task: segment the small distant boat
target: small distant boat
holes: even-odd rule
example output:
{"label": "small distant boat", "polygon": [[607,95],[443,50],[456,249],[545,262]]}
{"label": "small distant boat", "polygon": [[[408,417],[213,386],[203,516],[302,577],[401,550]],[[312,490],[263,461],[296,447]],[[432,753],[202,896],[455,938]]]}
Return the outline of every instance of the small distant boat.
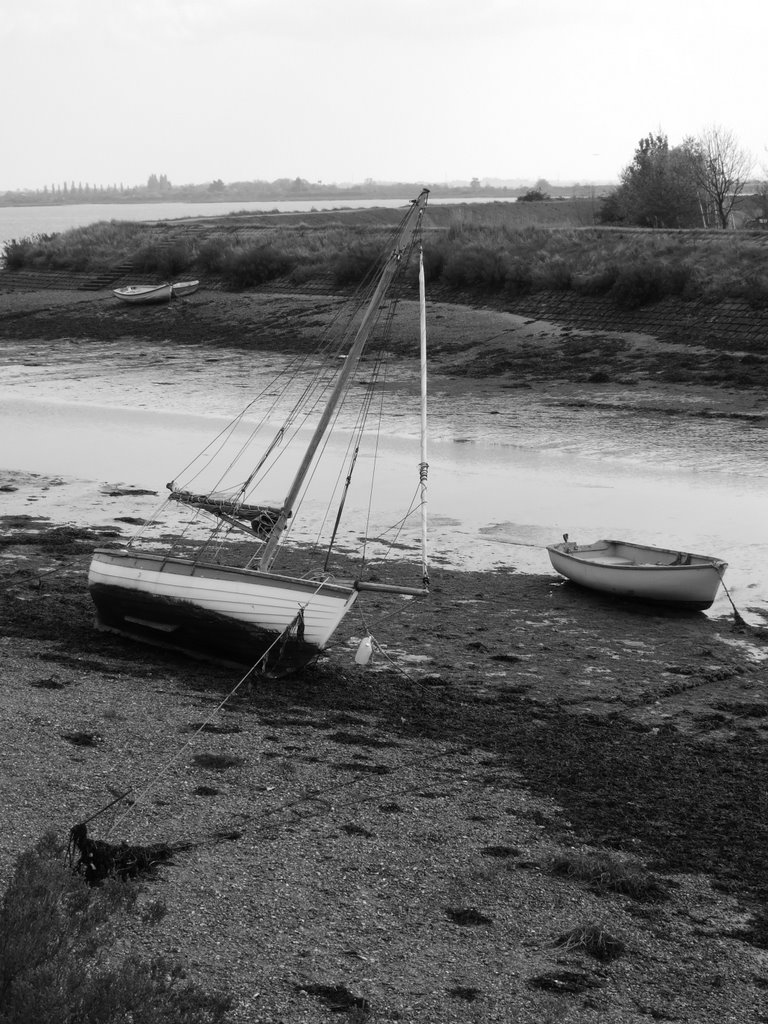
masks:
{"label": "small distant boat", "polygon": [[566,533],[563,542],[547,546],[551,563],[556,571],[573,582],[585,587],[621,597],[703,611],[712,605],[727,568],[727,563],[715,557],[617,540],[602,539],[590,544],[579,544],[569,541]]}
{"label": "small distant boat", "polygon": [[197,291],[199,287],[199,280],[188,280],[190,281],[175,282],[171,285],[172,297],[183,297],[191,294]]}
{"label": "small distant boat", "polygon": [[167,282],[159,285],[131,285],[113,289],[113,293],[117,298],[129,303],[142,304],[168,302],[174,297],[183,297],[194,293],[199,287],[199,280],[186,281],[170,283]]}
{"label": "small distant boat", "polygon": [[131,285],[113,289],[113,295],[125,302],[139,304],[146,304],[170,301],[172,294],[172,287],[170,283],[166,283],[159,285]]}

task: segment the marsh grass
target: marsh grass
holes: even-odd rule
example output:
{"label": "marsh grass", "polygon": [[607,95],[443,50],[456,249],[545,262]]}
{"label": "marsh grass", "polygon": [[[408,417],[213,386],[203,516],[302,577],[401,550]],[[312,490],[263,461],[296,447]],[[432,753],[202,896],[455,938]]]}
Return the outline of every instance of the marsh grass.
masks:
{"label": "marsh grass", "polygon": [[108,268],[130,253],[135,252],[147,235],[147,225],[113,220],[68,230],[62,233],[37,235],[5,243],[2,254],[8,270],[64,270],[80,272],[92,272]]}
{"label": "marsh grass", "polygon": [[595,892],[604,894],[613,893],[627,896],[639,902],[654,902],[668,899],[668,891],[660,881],[646,870],[625,862],[615,855],[607,853],[590,853],[568,852],[557,856],[551,862],[550,869],[552,874],[587,883]]}
{"label": "marsh grass", "polygon": [[625,943],[621,940],[612,936],[600,926],[593,925],[575,927],[557,938],[554,943],[554,947],[566,952],[585,952],[603,962],[608,962],[616,959],[623,955],[626,949]]}
{"label": "marsh grass", "polygon": [[[533,292],[572,291],[578,294],[606,296],[620,308],[639,308],[670,296],[713,303],[740,298],[756,308],[768,307],[768,277],[764,271],[768,233],[756,231],[656,230],[596,226],[589,199],[559,203],[495,203],[429,207],[425,224],[425,265],[431,287],[441,289],[447,297],[508,300]],[[181,225],[108,221],[58,234],[33,236],[5,243],[3,253],[8,269],[100,271],[132,262],[136,269],[165,278],[188,272],[219,280],[227,288],[242,290],[277,281],[292,285],[352,288],[363,280],[392,235],[401,211],[373,209],[280,217],[204,218]],[[416,288],[415,272],[408,280]]]}
{"label": "marsh grass", "polygon": [[138,272],[153,274],[166,280],[176,277],[193,269],[196,261],[196,253],[192,245],[182,239],[178,239],[165,244],[161,241],[153,241],[139,249],[132,257],[132,265]]}

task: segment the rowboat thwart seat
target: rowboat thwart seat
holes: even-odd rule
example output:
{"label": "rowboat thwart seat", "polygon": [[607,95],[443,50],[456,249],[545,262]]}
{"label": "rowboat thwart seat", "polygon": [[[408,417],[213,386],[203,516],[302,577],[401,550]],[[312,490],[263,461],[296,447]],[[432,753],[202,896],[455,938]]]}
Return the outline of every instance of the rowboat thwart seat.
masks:
{"label": "rowboat thwart seat", "polygon": [[636,560],[624,557],[616,556],[600,556],[598,557],[590,558],[589,561],[595,564],[610,566],[633,565],[637,565],[638,564]]}

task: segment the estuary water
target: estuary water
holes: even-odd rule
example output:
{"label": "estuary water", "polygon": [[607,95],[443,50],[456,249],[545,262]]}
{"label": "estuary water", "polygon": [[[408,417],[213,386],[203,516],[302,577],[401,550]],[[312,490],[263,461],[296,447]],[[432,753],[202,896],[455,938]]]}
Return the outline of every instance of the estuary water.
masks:
{"label": "estuary water", "polygon": [[[523,572],[553,573],[544,545],[559,541],[564,531],[579,542],[612,536],[722,557],[731,565],[725,578],[730,594],[746,620],[761,624],[768,615],[768,428],[761,422],[676,416],[618,408],[574,408],[546,395],[478,383],[466,384],[457,401],[457,382],[433,376],[430,381],[429,497],[432,562],[466,570],[511,566]],[[133,351],[118,343],[38,342],[0,347],[0,469],[58,480],[57,486],[0,493],[0,515],[15,512],[48,516],[52,521],[112,525],[121,517],[150,515],[159,499],[152,496],[109,497],[109,492],[130,487],[165,494],[165,484],[196,455],[284,363],[282,355],[143,343]],[[380,457],[384,499],[376,514],[391,523],[402,510],[399,497],[417,481],[417,393],[403,372],[390,386],[397,396],[396,411],[384,418]],[[709,614],[729,614],[727,595],[722,594]],[[366,511],[353,505],[346,510],[349,521]]]}

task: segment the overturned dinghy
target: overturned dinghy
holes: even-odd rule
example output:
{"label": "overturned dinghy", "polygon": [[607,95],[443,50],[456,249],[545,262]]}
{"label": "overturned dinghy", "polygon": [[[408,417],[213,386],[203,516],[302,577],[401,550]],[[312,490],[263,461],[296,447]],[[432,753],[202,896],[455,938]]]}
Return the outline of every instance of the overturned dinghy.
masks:
{"label": "overturned dinghy", "polygon": [[563,543],[547,546],[551,563],[556,571],[573,582],[588,588],[621,597],[693,610],[704,610],[712,605],[727,568],[727,563],[715,557],[640,544],[622,540],[602,539],[590,544],[579,544],[569,541],[566,533]]}

